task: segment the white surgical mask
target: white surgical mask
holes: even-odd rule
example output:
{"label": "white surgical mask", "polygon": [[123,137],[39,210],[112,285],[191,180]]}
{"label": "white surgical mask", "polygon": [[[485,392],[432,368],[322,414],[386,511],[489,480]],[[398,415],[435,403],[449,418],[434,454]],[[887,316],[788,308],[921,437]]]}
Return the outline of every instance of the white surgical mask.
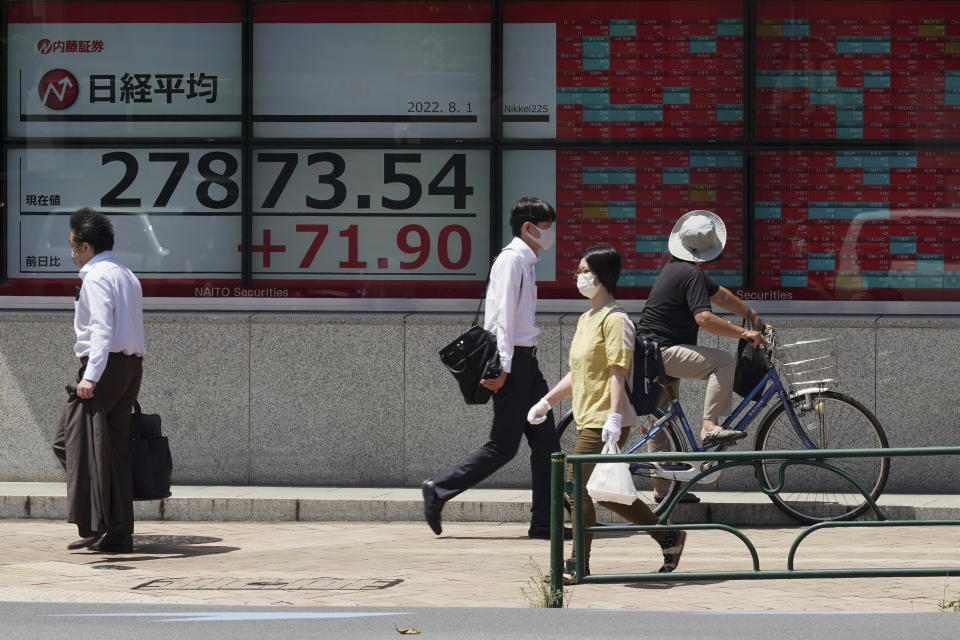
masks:
{"label": "white surgical mask", "polygon": [[544,251],[549,250],[555,242],[556,236],[556,225],[552,224],[548,229],[544,229],[537,226],[537,230],[540,235],[536,239],[531,236],[531,240],[537,244]]}
{"label": "white surgical mask", "polygon": [[592,298],[599,290],[601,286],[597,281],[595,276],[590,273],[579,273],[577,280],[577,287],[579,292],[588,299]]}

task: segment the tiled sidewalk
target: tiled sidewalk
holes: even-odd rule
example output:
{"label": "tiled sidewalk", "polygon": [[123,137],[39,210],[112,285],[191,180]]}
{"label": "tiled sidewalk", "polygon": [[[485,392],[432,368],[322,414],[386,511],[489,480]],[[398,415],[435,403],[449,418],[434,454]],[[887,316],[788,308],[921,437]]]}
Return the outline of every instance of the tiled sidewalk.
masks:
{"label": "tiled sidewalk", "polygon": [[[14,601],[213,604],[258,606],[531,607],[522,590],[536,585],[536,564],[545,573],[549,568],[548,542],[527,539],[525,524],[447,522],[442,536],[436,538],[423,522],[278,523],[212,522],[138,522],[133,554],[115,555],[66,551],[65,545],[76,538],[76,528],[65,523],[41,520],[0,520],[0,600]],[[960,598],[960,579],[938,577],[582,585],[567,590],[570,607],[663,610],[829,611],[936,611],[938,600]],[[910,528],[862,530],[828,530],[815,533],[800,546],[797,569],[878,566],[960,566],[960,527]],[[725,532],[691,532],[679,570],[696,571],[749,569],[749,554],[741,542]],[[654,570],[659,564],[659,551],[645,535],[617,535],[595,541],[592,565],[595,572]],[[799,528],[746,529],[758,550],[762,569],[784,569],[788,550]]]}

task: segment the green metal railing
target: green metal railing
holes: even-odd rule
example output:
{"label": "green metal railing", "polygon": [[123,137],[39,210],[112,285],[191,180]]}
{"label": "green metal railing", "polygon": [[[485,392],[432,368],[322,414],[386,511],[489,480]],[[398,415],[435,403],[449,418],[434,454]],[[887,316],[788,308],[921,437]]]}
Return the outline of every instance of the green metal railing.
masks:
{"label": "green metal railing", "polygon": [[[813,533],[826,528],[918,526],[959,526],[960,520],[890,520],[883,513],[867,489],[847,472],[825,461],[835,458],[881,457],[960,456],[960,447],[919,447],[914,448],[696,452],[604,455],[600,454],[568,455],[559,452],[552,455],[551,490],[551,564],[550,587],[554,595],[553,606],[562,608],[564,559],[563,545],[564,489],[570,490],[573,496],[572,511],[576,549],[584,549],[583,534],[594,532],[694,530],[710,529],[727,531],[743,541],[752,558],[752,570],[734,571],[608,574],[584,574],[584,554],[577,554],[574,569],[579,583],[664,582],[688,582],[712,580],[955,576],[960,575],[960,567],[822,569],[794,570],[794,561],[799,544]],[[819,523],[806,528],[797,536],[789,551],[786,570],[761,570],[756,549],[745,533],[732,526],[723,524],[666,524],[683,495],[703,477],[729,468],[743,466],[753,467],[760,491],[768,495],[779,493],[783,489],[785,470],[794,465],[813,466],[833,472],[845,479],[863,496],[876,516],[876,520],[832,521]],[[716,463],[685,483],[659,516],[657,523],[652,525],[612,525],[583,527],[583,493],[572,488],[582,486],[582,464],[608,462],[690,462],[709,461]],[[767,486],[762,469],[763,460],[782,461],[776,486]],[[565,486],[564,462],[573,465],[573,482]]]}

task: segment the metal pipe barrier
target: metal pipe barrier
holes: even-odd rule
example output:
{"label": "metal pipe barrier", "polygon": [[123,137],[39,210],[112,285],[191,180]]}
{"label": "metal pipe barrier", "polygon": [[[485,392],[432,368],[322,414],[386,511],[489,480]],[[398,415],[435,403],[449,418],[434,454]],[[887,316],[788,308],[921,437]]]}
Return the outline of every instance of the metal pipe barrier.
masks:
{"label": "metal pipe barrier", "polygon": [[[588,532],[657,531],[710,529],[727,531],[740,539],[751,555],[753,567],[750,571],[732,571],[608,574],[584,574],[584,556],[578,553],[574,568],[577,584],[640,582],[684,582],[728,580],[885,577],[960,576],[960,567],[823,569],[795,570],[794,561],[799,544],[814,532],[827,528],[917,526],[959,526],[960,520],[888,520],[864,486],[845,471],[824,461],[835,458],[886,457],[960,456],[960,447],[918,447],[912,448],[848,449],[652,453],[607,455],[601,454],[566,455],[557,451],[551,457],[551,537],[550,583],[552,607],[563,607],[564,542],[563,537],[564,515],[563,496],[565,490],[573,494],[572,515],[576,548],[584,549],[583,535]],[[753,466],[759,489],[766,495],[778,494],[783,488],[786,467],[794,465],[814,466],[836,473],[852,485],[865,498],[876,517],[876,521],[828,521],[806,527],[796,538],[790,548],[786,570],[761,570],[756,549],[747,536],[737,528],[723,524],[666,524],[684,494],[703,477],[732,467]],[[653,525],[614,525],[583,527],[582,492],[573,489],[582,485],[582,463],[691,462],[710,461],[717,462],[683,484]],[[764,479],[761,462],[765,460],[782,461],[776,486],[768,486]],[[573,464],[573,483],[565,483],[564,462]]]}

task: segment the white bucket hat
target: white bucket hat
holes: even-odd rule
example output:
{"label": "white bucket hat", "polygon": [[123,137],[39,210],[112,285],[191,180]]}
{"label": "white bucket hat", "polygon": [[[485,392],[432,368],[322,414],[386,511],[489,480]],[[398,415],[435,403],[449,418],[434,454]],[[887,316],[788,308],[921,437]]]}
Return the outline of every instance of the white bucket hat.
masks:
{"label": "white bucket hat", "polygon": [[704,262],[712,260],[719,256],[723,250],[727,236],[725,225],[722,219],[713,212],[705,210],[694,210],[686,213],[679,218],[670,234],[668,245],[669,250],[672,255],[682,260],[693,262]]}

